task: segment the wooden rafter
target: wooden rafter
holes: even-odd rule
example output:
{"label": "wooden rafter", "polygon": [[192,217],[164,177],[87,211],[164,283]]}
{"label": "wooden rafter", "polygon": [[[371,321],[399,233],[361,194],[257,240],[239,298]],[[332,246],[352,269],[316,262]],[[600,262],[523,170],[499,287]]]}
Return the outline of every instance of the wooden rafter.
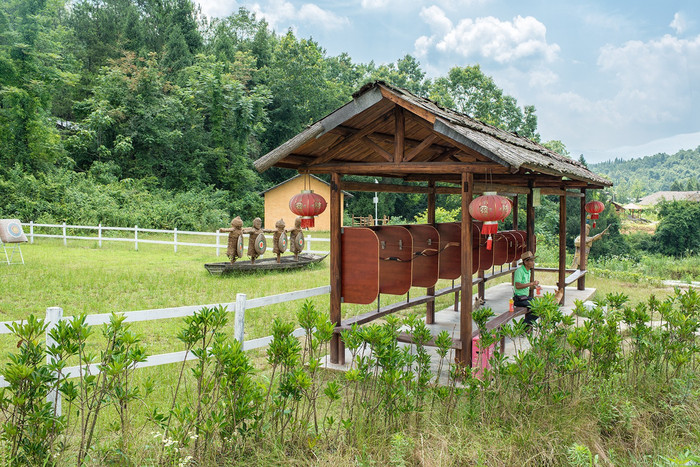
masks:
{"label": "wooden rafter", "polygon": [[431,133],[428,137],[423,140],[419,145],[415,147],[405,154],[404,159],[403,157],[404,162],[408,162],[412,160],[424,150],[429,147],[430,147],[432,143],[438,139],[437,135]]}
{"label": "wooden rafter", "polygon": [[376,143],[370,139],[366,136],[361,138],[362,145],[364,145],[385,159],[385,160],[390,162],[394,160],[394,156]]}
{"label": "wooden rafter", "polygon": [[328,147],[316,157],[314,161],[309,164],[310,166],[322,164],[332,159],[336,155],[337,151],[341,150],[360,140],[367,135],[371,133],[375,130],[375,127],[388,120],[393,113],[393,109],[384,113],[361,129],[346,138],[336,142]]}

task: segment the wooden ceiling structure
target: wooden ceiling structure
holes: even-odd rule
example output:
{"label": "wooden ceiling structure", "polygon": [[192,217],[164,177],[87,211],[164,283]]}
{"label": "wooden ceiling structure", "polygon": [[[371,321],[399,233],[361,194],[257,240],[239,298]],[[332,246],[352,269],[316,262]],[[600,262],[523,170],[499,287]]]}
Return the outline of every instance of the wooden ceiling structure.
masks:
{"label": "wooden ceiling structure", "polygon": [[[471,219],[468,213],[468,206],[474,194],[491,191],[510,196],[526,195],[528,200],[527,221],[529,244],[534,241],[533,189],[539,189],[541,194],[558,195],[560,199],[560,227],[565,225],[565,205],[567,196],[579,197],[581,204],[582,243],[585,236],[585,214],[583,208],[586,190],[612,186],[611,182],[592,172],[579,162],[560,155],[532,141],[439,106],[433,102],[382,82],[371,82],[354,94],[352,101],[315,123],[285,143],[254,162],[256,169],[261,172],[273,166],[292,169],[302,173],[331,175],[331,321],[341,324],[340,269],[340,240],[342,221],[340,214],[340,190],[353,191],[425,193],[428,198],[428,223],[434,222],[435,195],[443,193],[462,194],[462,256],[463,262],[461,296],[462,323],[457,357],[466,363],[471,353],[471,329],[472,284],[471,277]],[[381,184],[344,181],[343,175],[362,175],[398,180]],[[344,358],[344,345],[336,338],[331,348],[331,360],[336,363]],[[563,236],[560,232],[560,284],[565,270]],[[585,257],[580,268],[585,270]]]}

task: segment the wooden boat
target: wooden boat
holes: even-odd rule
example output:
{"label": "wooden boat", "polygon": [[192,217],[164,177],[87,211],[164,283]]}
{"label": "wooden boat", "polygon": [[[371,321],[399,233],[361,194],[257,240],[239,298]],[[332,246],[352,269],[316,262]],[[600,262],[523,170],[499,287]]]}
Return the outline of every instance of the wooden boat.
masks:
{"label": "wooden boat", "polygon": [[276,257],[257,259],[254,264],[247,260],[239,260],[234,263],[229,262],[209,263],[204,265],[210,274],[217,275],[239,272],[249,273],[254,271],[281,270],[285,270],[302,268],[312,264],[319,263],[329,255],[308,254],[303,253],[298,255],[298,261],[294,259],[294,255],[281,256],[280,263],[277,263]]}

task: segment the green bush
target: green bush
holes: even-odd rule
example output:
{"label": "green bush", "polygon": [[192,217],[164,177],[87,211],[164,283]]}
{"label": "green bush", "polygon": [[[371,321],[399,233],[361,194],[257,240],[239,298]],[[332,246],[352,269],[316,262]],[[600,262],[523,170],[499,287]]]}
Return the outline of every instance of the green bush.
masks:
{"label": "green bush", "polygon": [[662,203],[659,209],[659,215],[661,219],[654,236],[654,243],[659,252],[666,255],[678,257],[689,254],[700,252],[700,203],[692,202],[673,201],[669,203]]}

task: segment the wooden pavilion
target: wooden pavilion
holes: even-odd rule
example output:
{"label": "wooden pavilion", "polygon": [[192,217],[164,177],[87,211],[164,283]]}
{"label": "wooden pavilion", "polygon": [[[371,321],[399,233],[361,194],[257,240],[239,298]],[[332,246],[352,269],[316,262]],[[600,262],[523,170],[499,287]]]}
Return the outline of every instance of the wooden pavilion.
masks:
{"label": "wooden pavilion", "polygon": [[[467,208],[474,195],[488,191],[497,191],[500,195],[513,197],[516,207],[519,195],[527,196],[527,248],[534,251],[534,199],[536,191],[546,195],[558,195],[560,199],[558,288],[562,296],[567,284],[577,281],[578,290],[585,288],[586,257],[582,257],[580,269],[567,276],[565,243],[566,197],[578,198],[581,206],[580,235],[584,243],[586,218],[584,208],[586,190],[612,186],[611,182],[591,172],[583,165],[524,138],[439,106],[433,102],[382,82],[373,82],[365,85],[353,95],[353,100],[314,124],[255,162],[256,169],[261,172],[273,166],[294,169],[300,173],[331,174],[330,318],[339,330],[353,323],[361,324],[395,311],[422,303],[427,303],[427,323],[433,323],[435,296],[452,292],[460,297],[460,336],[454,342],[457,360],[465,363],[471,361],[473,284],[477,284],[481,297],[486,278],[481,270],[477,278],[472,278],[472,219]],[[343,255],[341,238],[342,224],[340,190],[373,192],[426,193],[428,205],[428,224],[434,224],[436,194],[448,193],[461,194],[462,210],[460,249],[460,285],[437,292],[434,287],[426,287],[426,295],[406,300],[350,320],[342,320],[341,271],[348,256]],[[344,175],[363,175],[423,183],[405,184],[381,184],[346,181]],[[331,344],[331,363],[343,363],[345,352],[341,337],[337,332]],[[518,225],[516,208],[513,212],[513,226]],[[509,268],[497,275],[515,271]]]}

